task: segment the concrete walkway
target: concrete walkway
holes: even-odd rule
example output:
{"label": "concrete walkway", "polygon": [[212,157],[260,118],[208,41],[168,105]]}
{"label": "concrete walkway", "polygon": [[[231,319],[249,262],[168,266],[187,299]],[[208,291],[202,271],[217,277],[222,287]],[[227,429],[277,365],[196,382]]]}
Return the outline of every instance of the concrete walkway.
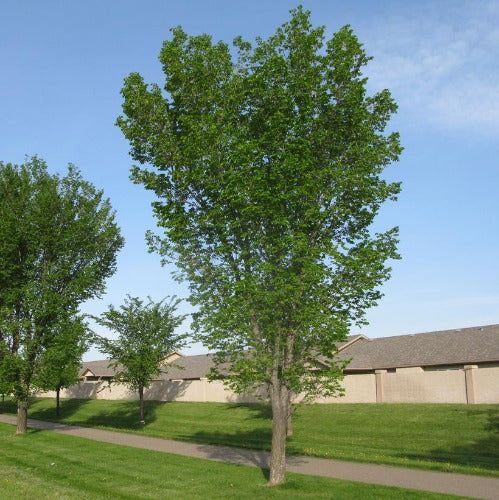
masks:
{"label": "concrete walkway", "polygon": [[[492,500],[499,500],[499,479],[473,475],[427,471],[406,468],[291,455],[287,459],[287,471],[296,473],[328,477],[353,481],[399,487]],[[28,419],[28,426],[35,429],[48,430],[68,435],[114,444],[182,455],[192,457],[264,468],[268,468],[269,452],[222,446],[197,444],[124,433],[41,421]],[[16,416],[0,415],[0,422],[16,424]]]}

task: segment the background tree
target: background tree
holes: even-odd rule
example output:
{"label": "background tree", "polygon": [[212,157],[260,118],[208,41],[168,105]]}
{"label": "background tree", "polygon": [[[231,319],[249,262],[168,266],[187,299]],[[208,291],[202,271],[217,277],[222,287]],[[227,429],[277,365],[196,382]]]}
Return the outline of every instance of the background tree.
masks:
{"label": "background tree", "polygon": [[18,409],[17,433],[26,432],[28,397],[34,386],[34,374],[44,352],[62,331],[55,327],[63,319],[75,314],[80,303],[103,292],[106,278],[112,275],[116,268],[116,254],[123,244],[109,200],[103,198],[103,193],[84,180],[76,168],[70,165],[66,176],[50,175],[43,161],[35,157],[20,165],[0,163],[0,278],[0,338],[7,350],[6,357],[13,382],[13,393]]}
{"label": "background tree", "polygon": [[35,386],[47,391],[56,391],[56,416],[60,417],[60,390],[78,383],[82,357],[88,348],[89,340],[88,329],[81,316],[65,318],[51,328],[57,330],[46,347],[42,355],[35,374],[34,381]]}
{"label": "background tree", "polygon": [[0,394],[1,400],[0,409],[0,413],[3,412],[5,399],[5,396],[11,394],[13,387],[10,372],[7,365],[6,360],[6,350],[1,339],[0,340]]}
{"label": "background tree", "polygon": [[185,344],[186,335],[175,334],[175,330],[183,321],[185,317],[174,314],[180,299],[171,298],[167,303],[166,298],[156,304],[150,297],[146,303],[136,297],[127,296],[123,304],[118,311],[113,305],[99,317],[92,317],[98,324],[118,333],[118,339],[112,340],[96,335],[94,340],[102,352],[111,357],[111,365],[117,372],[113,380],[124,383],[132,390],[138,391],[140,404],[140,417],[141,423],[145,423],[144,409],[144,389],[149,387],[153,377],[167,370],[167,366],[163,362],[167,354],[179,349]]}
{"label": "background tree", "polygon": [[138,73],[129,74],[122,89],[124,116],[116,121],[131,145],[131,158],[148,167],[132,169],[132,179],[158,195],[152,207],[165,236],[149,235],[151,246],[178,265],[181,278],[189,279],[192,303],[198,307],[192,326],[205,345],[217,352],[217,361],[232,366],[226,382],[237,392],[268,386],[273,414],[270,484],[284,482],[286,429],[294,393],[338,395],[342,366],[334,362],[335,342],[343,340],[352,326],[364,323],[364,312],[382,297],[378,286],[389,277],[388,259],[396,257],[396,228],[375,235],[368,229],[385,199],[395,199],[401,185],[387,182],[380,176],[384,168],[399,157],[401,150],[398,133],[382,134],[396,106],[387,89],[368,97],[362,70],[369,60],[349,25],[325,41],[324,27],[312,28],[308,13],[299,8],[268,40],[257,39],[255,46],[236,37],[237,60],[233,62],[229,47],[223,42],[213,43],[209,35],[189,36],[180,28],[173,29],[172,39],[164,43],[159,57],[165,74],[164,92],[158,85],[147,85]]}

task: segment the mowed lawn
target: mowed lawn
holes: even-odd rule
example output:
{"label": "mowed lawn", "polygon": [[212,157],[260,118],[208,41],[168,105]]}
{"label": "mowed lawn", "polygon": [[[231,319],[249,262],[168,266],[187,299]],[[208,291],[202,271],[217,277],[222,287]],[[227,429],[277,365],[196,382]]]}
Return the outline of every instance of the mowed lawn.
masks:
{"label": "mowed lawn", "polygon": [[[347,404],[325,405],[316,404],[296,406],[294,418],[294,435],[288,442],[288,453],[437,470],[499,476],[499,405],[380,404]],[[270,449],[271,421],[269,405],[247,404],[161,402],[146,402],[146,426],[139,424],[137,401],[63,400],[61,422],[124,431],[177,440],[264,449]],[[33,399],[28,416],[42,420],[56,421],[53,399]],[[6,409],[12,413],[16,409],[10,401]]]}
{"label": "mowed lawn", "polygon": [[14,436],[15,426],[0,423],[0,496],[4,499],[35,499],[164,498],[283,498],[400,499],[425,499],[456,498],[426,492],[294,474],[289,474],[286,484],[276,488],[266,487],[266,472],[258,468],[227,464],[96,442],[80,438],[61,435],[48,431],[29,431],[25,436]]}

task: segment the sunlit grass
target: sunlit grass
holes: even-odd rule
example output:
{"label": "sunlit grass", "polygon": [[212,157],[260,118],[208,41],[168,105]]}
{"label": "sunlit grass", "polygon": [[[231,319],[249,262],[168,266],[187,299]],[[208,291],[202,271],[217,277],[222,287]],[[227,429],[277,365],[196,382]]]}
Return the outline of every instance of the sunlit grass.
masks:
{"label": "sunlit grass", "polygon": [[[499,405],[384,404],[350,404],[322,405],[296,406],[294,420],[295,435],[288,441],[288,452],[330,458],[397,465],[427,469],[499,476]],[[62,400],[62,422],[130,432],[171,439],[202,443],[220,444],[270,450],[271,415],[269,405],[206,403],[180,403],[146,402],[146,426],[139,423],[137,401]],[[34,399],[29,410],[30,417],[45,420],[56,421],[54,401],[50,399]],[[10,401],[6,409],[12,413],[16,410]]]}
{"label": "sunlit grass", "polygon": [[0,498],[44,499],[159,498],[291,498],[396,499],[451,498],[446,496],[411,490],[293,474],[289,474],[286,484],[277,488],[269,488],[266,484],[266,472],[257,468],[227,464],[96,442],[45,431],[29,431],[25,436],[14,436],[12,425],[0,424]]}

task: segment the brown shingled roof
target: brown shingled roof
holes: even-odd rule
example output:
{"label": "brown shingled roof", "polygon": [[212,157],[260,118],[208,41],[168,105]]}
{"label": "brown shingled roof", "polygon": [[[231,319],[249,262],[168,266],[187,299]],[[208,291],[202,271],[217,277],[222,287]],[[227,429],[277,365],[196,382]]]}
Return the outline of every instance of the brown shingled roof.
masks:
{"label": "brown shingled roof", "polygon": [[[361,335],[349,336],[346,341],[338,344],[338,359],[353,359],[346,369],[346,372],[416,366],[431,366],[469,364],[484,362],[499,362],[499,324],[486,326],[371,339]],[[175,360],[173,365],[156,378],[160,380],[185,379],[197,379],[205,377],[214,365],[212,353],[202,355],[184,356]],[[108,367],[112,360],[102,360],[83,363],[80,376],[88,369],[97,377],[107,377],[115,375],[115,370]]]}
{"label": "brown shingled roof", "polygon": [[113,360],[105,359],[107,360],[102,360],[86,362],[83,362],[80,370],[79,375],[82,376],[88,369],[92,372],[94,376],[99,377],[107,377],[114,376],[117,370],[109,367]]}
{"label": "brown shingled roof", "polygon": [[[198,379],[206,376],[210,369],[214,364],[212,358],[213,354],[206,354],[204,355],[182,356],[174,361],[171,366],[165,367],[158,377],[154,377],[154,380],[191,379]],[[94,376],[99,377],[113,377],[120,368],[119,364],[116,370],[109,366],[114,360],[99,360],[97,361],[83,362],[79,373],[81,378],[89,369]]]}
{"label": "brown shingled roof", "polygon": [[175,360],[172,366],[168,368],[165,372],[161,373],[158,379],[162,380],[183,379],[197,379],[206,377],[211,368],[214,366],[213,358],[213,354],[200,355],[184,356]]}
{"label": "brown shingled roof", "polygon": [[461,364],[468,364],[484,362],[499,362],[499,325],[487,325],[489,326],[476,327],[388,337],[357,341],[338,353],[338,359],[353,359],[345,371],[381,369],[416,366],[431,366]]}

